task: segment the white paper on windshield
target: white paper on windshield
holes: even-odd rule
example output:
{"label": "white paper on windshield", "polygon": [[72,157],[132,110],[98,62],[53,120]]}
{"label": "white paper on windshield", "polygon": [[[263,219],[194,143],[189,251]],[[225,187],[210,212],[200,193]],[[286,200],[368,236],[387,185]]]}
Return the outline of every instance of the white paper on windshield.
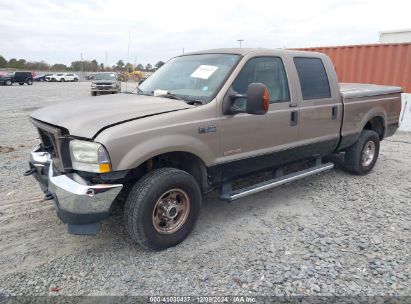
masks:
{"label": "white paper on windshield", "polygon": [[204,79],[208,79],[218,68],[219,67],[208,65],[201,65],[189,76],[191,77]]}

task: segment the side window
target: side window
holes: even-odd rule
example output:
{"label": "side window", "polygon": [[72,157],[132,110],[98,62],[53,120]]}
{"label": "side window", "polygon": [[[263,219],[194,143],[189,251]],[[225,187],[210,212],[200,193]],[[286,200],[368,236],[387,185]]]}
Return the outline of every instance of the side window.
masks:
{"label": "side window", "polygon": [[319,58],[295,57],[294,61],[297,71],[300,83],[302,94],[304,100],[314,99],[331,98],[331,93],[328,78],[322,60]]}
{"label": "side window", "polygon": [[254,82],[259,82],[266,85],[270,94],[270,103],[281,102],[290,100],[290,96],[288,82],[282,59],[278,57],[256,57],[247,62],[233,83],[232,87],[238,94],[246,94],[248,85]]}

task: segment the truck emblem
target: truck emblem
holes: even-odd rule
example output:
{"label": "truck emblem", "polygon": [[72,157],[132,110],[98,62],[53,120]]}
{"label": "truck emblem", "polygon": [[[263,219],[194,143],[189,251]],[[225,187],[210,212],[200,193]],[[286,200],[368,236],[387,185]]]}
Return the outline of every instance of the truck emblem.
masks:
{"label": "truck emblem", "polygon": [[202,126],[198,128],[198,130],[200,134],[207,133],[216,132],[217,130],[216,126],[214,125],[210,125],[206,126]]}

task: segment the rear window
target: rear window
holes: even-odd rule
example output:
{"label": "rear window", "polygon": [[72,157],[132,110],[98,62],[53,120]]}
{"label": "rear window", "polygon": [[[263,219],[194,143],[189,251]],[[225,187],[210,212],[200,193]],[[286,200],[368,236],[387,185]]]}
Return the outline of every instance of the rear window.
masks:
{"label": "rear window", "polygon": [[314,99],[331,98],[331,93],[328,79],[322,60],[319,58],[294,57],[294,61],[297,71],[300,83],[302,94],[304,100]]}

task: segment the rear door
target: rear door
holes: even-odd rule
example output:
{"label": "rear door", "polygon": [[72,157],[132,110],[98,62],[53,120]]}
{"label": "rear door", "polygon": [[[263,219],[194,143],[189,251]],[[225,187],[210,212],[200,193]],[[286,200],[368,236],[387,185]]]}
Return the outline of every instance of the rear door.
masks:
{"label": "rear door", "polygon": [[305,146],[304,153],[325,155],[332,152],[337,146],[340,136],[340,130],[342,114],[342,103],[340,98],[336,76],[331,61],[326,57],[312,57],[312,55],[297,57],[292,58],[296,69],[297,80],[301,89],[300,91],[299,112],[298,125],[299,123],[298,139],[299,145]]}
{"label": "rear door", "polygon": [[73,74],[70,73],[66,75],[65,78],[66,81],[74,81],[74,74]]}

